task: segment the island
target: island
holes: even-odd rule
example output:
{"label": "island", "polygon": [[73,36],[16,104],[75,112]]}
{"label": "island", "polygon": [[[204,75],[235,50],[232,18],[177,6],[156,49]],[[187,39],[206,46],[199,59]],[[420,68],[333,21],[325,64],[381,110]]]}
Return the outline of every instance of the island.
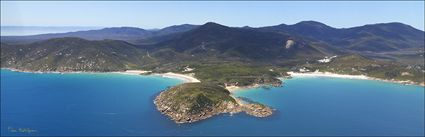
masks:
{"label": "island", "polygon": [[242,103],[242,101],[232,96],[229,91],[222,87],[214,84],[198,82],[199,83],[187,83],[172,87],[162,92],[155,98],[154,103],[159,111],[177,123],[188,123],[195,122],[201,120],[223,113],[228,113],[233,114],[243,112],[256,117],[266,117],[272,115],[273,111],[271,108],[262,104],[254,103]]}

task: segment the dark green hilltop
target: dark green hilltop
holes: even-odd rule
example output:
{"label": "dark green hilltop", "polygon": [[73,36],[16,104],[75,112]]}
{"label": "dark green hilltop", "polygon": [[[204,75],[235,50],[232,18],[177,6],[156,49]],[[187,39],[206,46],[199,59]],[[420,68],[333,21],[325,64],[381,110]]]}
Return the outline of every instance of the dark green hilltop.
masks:
{"label": "dark green hilltop", "polygon": [[[172,72],[192,75],[201,81],[200,83],[187,83],[173,87],[163,92],[155,99],[155,103],[160,111],[178,123],[192,122],[207,118],[213,115],[227,112],[231,113],[244,111],[249,114],[261,117],[270,115],[272,108],[259,104],[246,104],[242,106],[225,88],[225,86],[251,86],[258,85],[281,86],[282,82],[278,77],[288,77],[287,71],[311,71],[329,72],[341,74],[364,75],[382,80],[395,81],[406,81],[410,84],[424,85],[424,32],[402,23],[391,23],[373,24],[350,28],[334,28],[319,22],[311,21],[305,21],[292,25],[281,24],[274,26],[256,28],[248,27],[230,27],[211,22],[201,25],[178,25],[156,30],[145,30],[140,28],[124,27],[64,33],[46,34],[27,36],[1,36],[1,67],[26,71],[58,71],[62,72],[79,71],[101,72],[122,71],[136,69],[153,71],[151,73],[161,73]],[[330,57],[335,57],[328,61],[318,61]]]}
{"label": "dark green hilltop", "polygon": [[24,45],[15,45],[1,44],[1,63],[2,67],[14,68],[22,70],[35,71],[110,71],[128,69],[136,67],[142,64],[141,59],[146,52],[124,41],[112,40],[91,41],[79,38],[55,38],[46,40]]}
{"label": "dark green hilltop", "polygon": [[143,44],[150,43],[153,41],[157,42],[166,39],[171,36],[181,32],[187,31],[197,27],[197,25],[184,24],[180,25],[176,25],[168,27],[158,30],[146,30],[141,28],[131,27],[114,27],[95,30],[80,31],[63,33],[57,33],[45,34],[26,36],[2,36],[1,41],[6,43],[21,44],[26,44],[31,43],[37,41],[45,40],[55,38],[72,37],[76,37],[83,38],[89,40],[101,40],[108,39],[119,40],[123,40],[135,44]]}

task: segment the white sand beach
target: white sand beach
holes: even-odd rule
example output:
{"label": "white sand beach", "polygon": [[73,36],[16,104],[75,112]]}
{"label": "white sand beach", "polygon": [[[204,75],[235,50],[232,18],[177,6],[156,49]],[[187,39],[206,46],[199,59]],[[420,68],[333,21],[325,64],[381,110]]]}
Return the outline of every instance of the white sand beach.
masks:
{"label": "white sand beach", "polygon": [[[168,73],[158,74],[151,74],[154,75],[158,75],[163,77],[179,79],[183,80],[186,83],[191,83],[200,82],[200,80],[188,75],[169,72]],[[7,69],[13,71],[23,72],[32,73],[58,73],[62,74],[69,73],[104,73],[106,72],[90,72],[76,71],[64,72],[50,71],[46,72],[34,71],[27,71],[10,68],[1,68],[3,69]],[[137,75],[149,73],[152,71],[138,70],[127,70],[125,71],[107,72],[106,73],[113,73],[131,75]]]}
{"label": "white sand beach", "polygon": [[188,75],[175,73],[169,72],[168,73],[158,74],[156,75],[159,75],[163,77],[172,78],[180,79],[184,81],[186,83],[193,83],[200,82],[199,80],[193,77]]}
{"label": "white sand beach", "polygon": [[235,86],[226,86],[225,89],[229,90],[227,91],[233,92],[237,90],[241,89],[241,87]]}
{"label": "white sand beach", "polygon": [[363,75],[352,75],[338,74],[327,72],[319,72],[315,71],[317,72],[298,73],[294,72],[286,72],[292,77],[330,77],[339,78],[356,79],[375,80],[386,82],[396,83],[408,85],[414,85],[425,86],[425,83],[416,83],[412,81],[406,80],[405,81],[395,80],[394,79],[390,80],[382,79],[378,78],[370,77]]}
{"label": "white sand beach", "polygon": [[114,73],[124,74],[133,75],[138,75],[148,73],[152,71],[138,70],[125,70],[127,71],[113,72]]}
{"label": "white sand beach", "polygon": [[[169,72],[168,73],[158,74],[152,74],[154,75],[158,75],[163,77],[179,79],[183,80],[186,83],[191,83],[200,82],[199,80],[193,77],[188,75],[175,73]],[[149,73],[152,71],[138,70],[127,70],[123,72],[116,72],[122,74],[138,75],[142,74]]]}
{"label": "white sand beach", "polygon": [[[154,75],[158,75],[164,77],[178,79],[182,80],[186,83],[191,83],[200,82],[199,80],[193,77],[188,75],[175,73],[169,72],[168,73],[156,74],[151,74]],[[125,71],[119,72],[115,72],[113,73],[126,74],[133,75],[137,75],[149,73],[152,71],[138,70],[127,70]]]}
{"label": "white sand beach", "polygon": [[265,85],[257,84],[253,84],[255,85],[247,86],[226,86],[225,89],[226,89],[230,92],[233,93],[231,92],[239,91],[245,89],[257,88]]}
{"label": "white sand beach", "polygon": [[292,77],[330,77],[339,78],[356,79],[373,79],[369,77],[368,77],[364,75],[352,75],[338,74],[327,72],[316,72],[302,73],[290,72],[286,72]]}
{"label": "white sand beach", "polygon": [[[327,72],[314,72],[304,73],[290,72],[286,72],[292,77],[329,77],[340,78],[357,79],[367,79],[376,80],[373,78],[371,78],[364,75],[346,75],[338,74]],[[248,86],[242,86],[244,87],[238,86],[228,86],[224,87],[229,91],[232,92],[239,91],[242,89],[256,88],[261,86],[262,85],[254,84],[256,85]]]}

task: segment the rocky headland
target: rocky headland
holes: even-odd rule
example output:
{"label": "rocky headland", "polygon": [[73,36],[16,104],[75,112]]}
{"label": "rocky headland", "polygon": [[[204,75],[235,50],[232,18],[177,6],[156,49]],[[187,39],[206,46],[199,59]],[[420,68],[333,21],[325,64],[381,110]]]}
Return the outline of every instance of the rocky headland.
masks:
{"label": "rocky headland", "polygon": [[228,113],[232,114],[236,113],[243,112],[256,117],[266,117],[271,115],[273,111],[270,107],[257,103],[243,103],[239,99],[232,97],[230,92],[223,87],[212,84],[198,83],[185,83],[168,89],[162,92],[155,98],[154,103],[159,111],[177,123],[190,123],[205,119],[222,113]]}

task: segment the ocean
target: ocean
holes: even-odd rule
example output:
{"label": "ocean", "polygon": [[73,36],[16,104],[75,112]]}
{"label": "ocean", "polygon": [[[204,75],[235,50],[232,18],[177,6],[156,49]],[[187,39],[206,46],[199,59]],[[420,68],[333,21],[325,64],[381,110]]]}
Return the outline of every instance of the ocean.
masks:
{"label": "ocean", "polygon": [[228,135],[249,136],[256,135],[318,135],[322,136],[331,135],[339,136],[344,135],[356,136],[363,135],[419,135],[424,136],[424,87],[418,86],[409,86],[398,84],[378,81],[317,77],[298,77],[284,80],[284,86],[276,88],[260,88],[239,90],[235,92],[236,96],[245,97],[272,107],[277,110],[272,116],[265,118],[257,118],[241,113],[233,115],[223,114],[204,120],[190,124],[176,124],[165,116],[161,115],[155,108],[153,100],[158,93],[168,87],[182,83],[184,81],[156,76],[145,76],[104,73],[80,73],[58,74],[50,73],[42,74],[15,72],[7,70],[1,70],[1,135],[31,135],[48,136],[67,135],[71,136],[84,135],[115,135],[119,136],[132,135],[144,136],[161,135],[208,135],[213,136]]}

